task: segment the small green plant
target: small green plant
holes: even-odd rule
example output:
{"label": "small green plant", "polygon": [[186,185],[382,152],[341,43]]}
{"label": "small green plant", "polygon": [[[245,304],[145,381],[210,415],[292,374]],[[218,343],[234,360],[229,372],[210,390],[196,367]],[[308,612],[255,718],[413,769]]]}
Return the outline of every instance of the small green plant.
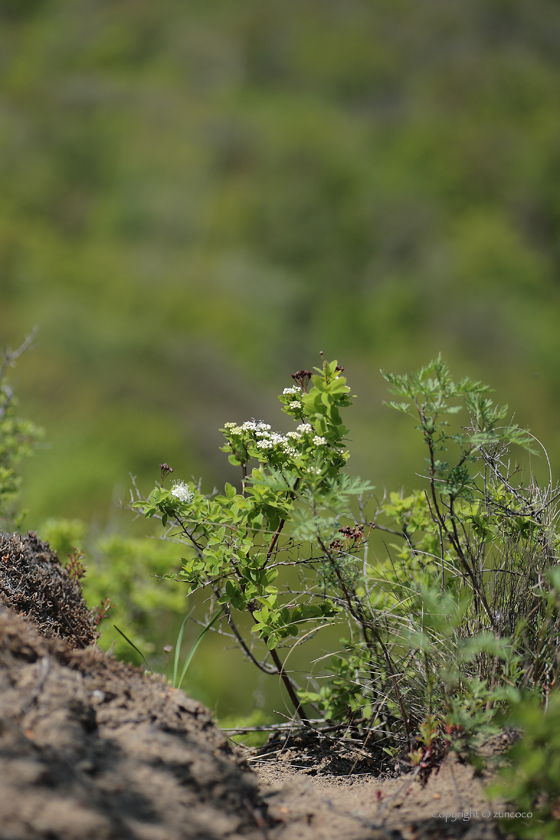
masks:
{"label": "small green plant", "polygon": [[174,661],[172,684],[174,688],[181,688],[191,663],[201,642],[205,636],[222,615],[224,609],[222,606],[210,619],[204,626],[191,646],[179,674],[180,660],[184,629],[187,621],[191,614],[192,610],[185,618],[181,626],[176,643]]}
{"label": "small green plant", "polygon": [[17,509],[16,503],[21,483],[21,479],[17,472],[17,464],[24,457],[30,455],[42,436],[42,430],[29,421],[18,417],[16,413],[17,399],[7,381],[8,369],[15,364],[18,358],[31,347],[36,334],[36,328],[17,350],[6,349],[0,353],[0,528],[7,531],[18,529],[26,513]]}
{"label": "small green plant", "polygon": [[[171,681],[173,688],[181,688],[191,663],[201,642],[205,636],[211,629],[223,612],[222,607],[207,623],[202,629],[195,640],[192,644],[186,657],[182,668],[179,673],[181,651],[185,626],[193,611],[192,608],[185,618],[181,625],[177,639],[173,665],[173,673]],[[137,645],[116,625],[113,626],[115,630],[138,655],[146,666],[146,668],[152,675],[156,674],[147,658]],[[173,649],[172,645],[168,645],[163,649],[169,654]],[[165,683],[165,674],[159,674]]]}
{"label": "small green plant", "polygon": [[86,573],[87,569],[83,562],[85,556],[85,552],[77,547],[73,547],[72,552],[67,554],[68,559],[65,565],[71,578],[81,585],[83,579]]}

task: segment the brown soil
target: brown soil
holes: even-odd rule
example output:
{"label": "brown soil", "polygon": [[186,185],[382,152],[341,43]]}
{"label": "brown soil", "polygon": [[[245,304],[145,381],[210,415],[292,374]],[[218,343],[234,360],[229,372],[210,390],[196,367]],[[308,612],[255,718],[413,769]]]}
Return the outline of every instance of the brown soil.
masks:
{"label": "brown soil", "polygon": [[327,840],[418,840],[449,837],[482,840],[498,837],[496,824],[482,812],[495,810],[483,797],[483,780],[476,779],[470,767],[450,758],[423,785],[410,774],[394,778],[394,767],[384,767],[385,779],[359,747],[312,735],[284,737],[264,751],[244,751],[233,746],[213,723],[207,710],[184,694],[110,658],[91,643],[95,637],[95,619],[88,611],[75,584],[46,545],[32,535],[0,535],[0,647],[0,840],[242,840],[310,840],[316,838]]}

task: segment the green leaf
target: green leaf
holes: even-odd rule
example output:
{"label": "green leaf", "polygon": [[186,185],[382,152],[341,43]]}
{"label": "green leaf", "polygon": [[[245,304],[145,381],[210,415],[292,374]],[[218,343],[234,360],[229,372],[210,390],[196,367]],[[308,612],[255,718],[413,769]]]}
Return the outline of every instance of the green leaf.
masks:
{"label": "green leaf", "polygon": [[[225,610],[222,606],[200,632],[192,646],[186,659],[180,676],[178,682],[176,682],[176,673],[174,670],[174,682],[173,684],[175,688],[180,688],[183,682],[198,647],[206,634],[221,616]],[[176,652],[176,662],[178,662],[178,654],[177,652],[181,644],[178,641]],[[181,641],[182,639],[182,632],[185,621],[184,621],[181,630]]]}
{"label": "green leaf", "polygon": [[146,658],[142,652],[125,634],[117,625],[113,625],[114,629],[120,634],[133,649],[140,655],[146,666],[151,673],[154,673]]}

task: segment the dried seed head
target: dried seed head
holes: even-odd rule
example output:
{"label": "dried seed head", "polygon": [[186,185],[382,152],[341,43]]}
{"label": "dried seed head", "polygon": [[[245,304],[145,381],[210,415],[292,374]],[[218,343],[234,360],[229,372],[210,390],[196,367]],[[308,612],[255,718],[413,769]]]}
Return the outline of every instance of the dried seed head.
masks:
{"label": "dried seed head", "polygon": [[173,472],[173,468],[169,466],[166,462],[160,464],[161,476],[161,483],[163,484],[167,475]]}
{"label": "dried seed head", "polygon": [[291,375],[294,380],[300,387],[305,393],[306,390],[312,375],[312,371],[303,369],[301,369]]}

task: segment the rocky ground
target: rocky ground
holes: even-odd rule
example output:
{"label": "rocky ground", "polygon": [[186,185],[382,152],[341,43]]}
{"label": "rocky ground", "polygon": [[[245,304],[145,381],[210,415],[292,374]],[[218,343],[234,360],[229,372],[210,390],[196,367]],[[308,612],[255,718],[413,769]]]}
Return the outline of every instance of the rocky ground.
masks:
{"label": "rocky ground", "polygon": [[207,710],[184,694],[110,658],[95,646],[95,620],[82,602],[78,586],[47,546],[32,535],[0,535],[0,840],[242,840],[354,840],[448,838],[483,840],[500,837],[493,813],[501,805],[484,799],[483,778],[476,778],[471,767],[449,757],[424,785],[411,774],[382,778],[368,766],[358,748],[315,736],[280,737],[264,751],[244,750],[233,745],[214,724]]}

